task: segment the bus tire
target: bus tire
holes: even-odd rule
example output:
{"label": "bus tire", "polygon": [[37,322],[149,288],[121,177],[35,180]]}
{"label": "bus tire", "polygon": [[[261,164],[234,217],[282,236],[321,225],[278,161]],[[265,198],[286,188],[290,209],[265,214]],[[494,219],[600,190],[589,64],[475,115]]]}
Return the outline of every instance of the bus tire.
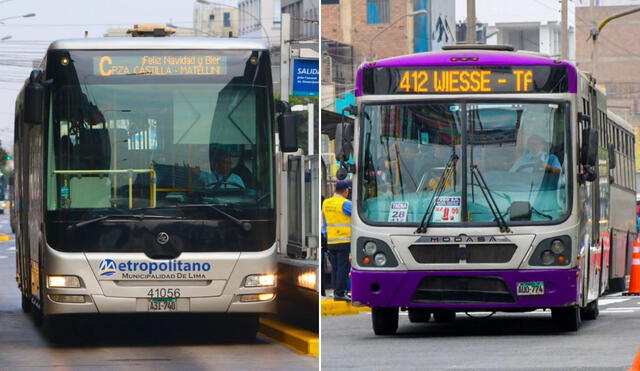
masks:
{"label": "bus tire", "polygon": [[456,316],[456,311],[443,310],[441,311],[434,312],[434,321],[437,322],[441,323],[452,322],[454,321]]}
{"label": "bus tire", "polygon": [[576,306],[557,308],[552,308],[552,319],[556,326],[560,331],[567,332],[574,332],[578,330],[581,324],[581,313],[580,309],[576,304]]}
{"label": "bus tire", "polygon": [[50,342],[55,343],[60,343],[65,341],[67,332],[71,329],[67,326],[65,326],[64,318],[59,318],[59,316],[51,315],[47,315],[42,317],[42,328],[45,335]]}
{"label": "bus tire", "polygon": [[625,282],[625,278],[613,278],[609,281],[608,292],[610,293],[621,292],[626,290]]}
{"label": "bus tire", "polygon": [[241,342],[251,342],[255,341],[258,332],[259,326],[259,316],[256,314],[248,314],[244,315],[240,315],[234,318],[235,320],[229,321],[235,325],[230,329],[231,337],[229,340]]}
{"label": "bus tire", "polygon": [[397,307],[372,307],[372,324],[373,330],[376,335],[392,335],[396,333],[398,326],[398,319],[399,315]]}
{"label": "bus tire", "polygon": [[598,318],[599,312],[598,300],[596,299],[587,305],[586,307],[581,309],[581,318],[584,320],[594,320]]}
{"label": "bus tire", "polygon": [[36,306],[32,304],[31,315],[35,325],[38,327],[42,326],[43,322],[43,315],[41,309],[40,309]]}
{"label": "bus tire", "polygon": [[23,312],[26,313],[30,313],[32,309],[32,305],[30,301],[30,298],[23,294],[21,296],[21,307]]}
{"label": "bus tire", "polygon": [[408,308],[408,313],[409,321],[412,323],[424,323],[429,322],[429,321],[431,317],[431,312],[425,309],[417,308],[410,308],[409,310]]}

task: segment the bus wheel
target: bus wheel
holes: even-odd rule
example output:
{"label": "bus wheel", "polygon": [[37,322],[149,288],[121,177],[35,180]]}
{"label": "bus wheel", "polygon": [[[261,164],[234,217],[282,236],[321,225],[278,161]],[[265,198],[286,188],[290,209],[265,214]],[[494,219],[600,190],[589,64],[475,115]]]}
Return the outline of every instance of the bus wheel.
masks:
{"label": "bus wheel", "polygon": [[573,332],[578,330],[581,324],[581,317],[580,308],[577,306],[570,306],[572,307],[552,308],[552,319],[559,330],[567,332]]}
{"label": "bus wheel", "polygon": [[408,315],[410,322],[415,323],[424,323],[429,322],[431,316],[431,312],[425,309],[415,308],[411,308],[409,309],[408,310]]}
{"label": "bus wheel", "polygon": [[582,319],[587,320],[594,320],[598,317],[599,313],[598,299],[597,301],[597,299],[590,303],[584,308],[581,311],[581,315]]}
{"label": "bus wheel", "polygon": [[37,327],[40,327],[43,323],[43,315],[41,309],[37,308],[36,306],[32,304],[31,309],[31,313],[34,323]]}
{"label": "bus wheel", "polygon": [[397,307],[372,307],[372,320],[373,330],[376,335],[390,335],[394,334],[397,330],[398,326],[398,319],[399,315]]}
{"label": "bus wheel", "polygon": [[42,325],[43,331],[47,338],[53,343],[60,343],[65,341],[65,336],[70,329],[65,323],[64,318],[60,318],[56,316],[47,315],[42,317]]}
{"label": "bus wheel", "polygon": [[442,310],[444,311],[440,311],[434,312],[434,321],[442,323],[447,322],[451,322],[455,320],[456,314],[454,311]]}
{"label": "bus wheel", "polygon": [[25,313],[27,313],[31,312],[32,308],[32,305],[29,298],[26,295],[22,294],[21,297],[21,305],[22,311]]}
{"label": "bus wheel", "polygon": [[233,323],[233,327],[230,331],[231,337],[229,340],[241,342],[251,342],[255,341],[259,326],[259,316],[256,314],[247,314],[245,315],[241,315],[235,316],[234,320],[230,321],[230,323]]}

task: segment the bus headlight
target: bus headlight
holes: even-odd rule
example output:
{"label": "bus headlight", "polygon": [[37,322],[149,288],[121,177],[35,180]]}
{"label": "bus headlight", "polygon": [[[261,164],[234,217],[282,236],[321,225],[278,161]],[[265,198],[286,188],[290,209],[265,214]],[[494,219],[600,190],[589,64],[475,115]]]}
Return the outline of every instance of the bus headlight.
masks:
{"label": "bus headlight", "polygon": [[355,249],[355,260],[358,266],[373,268],[383,267],[388,268],[397,267],[399,264],[392,249],[388,243],[382,240],[372,237],[364,236],[357,239]]}
{"label": "bus headlight", "polygon": [[81,288],[79,277],[75,276],[51,275],[49,275],[47,280],[48,288]]}
{"label": "bus headlight", "polygon": [[367,241],[364,246],[365,252],[367,255],[372,256],[376,253],[377,249],[377,245],[372,241]]}
{"label": "bus headlight", "polygon": [[551,251],[556,254],[560,254],[565,250],[565,246],[563,242],[561,240],[557,239],[555,240],[553,240],[551,244]]}
{"label": "bus headlight", "polygon": [[250,302],[267,301],[271,300],[275,297],[275,293],[263,293],[261,294],[253,294],[241,295],[240,297],[240,301],[243,302]]}
{"label": "bus headlight", "polygon": [[275,286],[276,279],[274,274],[264,274],[260,275],[248,275],[245,279],[244,287],[256,287]]}
{"label": "bus headlight", "polygon": [[379,253],[374,256],[374,263],[378,266],[383,266],[386,264],[387,260],[387,259],[384,253]]}
{"label": "bus headlight", "polygon": [[567,266],[571,264],[572,258],[572,245],[571,238],[566,235],[562,235],[545,239],[539,242],[529,258],[528,264],[531,266]]}

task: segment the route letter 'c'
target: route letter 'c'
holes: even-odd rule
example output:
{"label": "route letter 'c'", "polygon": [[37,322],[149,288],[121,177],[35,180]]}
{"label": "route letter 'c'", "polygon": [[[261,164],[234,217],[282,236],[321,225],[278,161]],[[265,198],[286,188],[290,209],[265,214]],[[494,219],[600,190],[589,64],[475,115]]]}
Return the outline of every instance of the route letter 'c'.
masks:
{"label": "route letter 'c'", "polygon": [[[112,73],[111,67],[112,63],[112,59],[108,56],[104,56],[100,58],[99,65],[99,71],[101,76],[110,76]],[[109,63],[107,64],[109,64],[108,70],[105,70],[105,64]]]}

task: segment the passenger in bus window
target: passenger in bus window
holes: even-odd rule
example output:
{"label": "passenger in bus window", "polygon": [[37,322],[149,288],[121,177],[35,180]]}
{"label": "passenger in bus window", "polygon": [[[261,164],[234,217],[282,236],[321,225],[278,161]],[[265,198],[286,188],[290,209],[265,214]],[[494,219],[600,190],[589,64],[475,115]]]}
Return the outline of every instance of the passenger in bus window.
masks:
{"label": "passenger in bus window", "polygon": [[562,166],[558,158],[554,154],[550,154],[545,149],[545,142],[543,138],[536,134],[532,134],[527,141],[527,151],[518,159],[513,164],[509,171],[512,172],[526,172],[530,173],[537,169],[544,169],[545,172],[550,172],[554,174],[561,174]]}

